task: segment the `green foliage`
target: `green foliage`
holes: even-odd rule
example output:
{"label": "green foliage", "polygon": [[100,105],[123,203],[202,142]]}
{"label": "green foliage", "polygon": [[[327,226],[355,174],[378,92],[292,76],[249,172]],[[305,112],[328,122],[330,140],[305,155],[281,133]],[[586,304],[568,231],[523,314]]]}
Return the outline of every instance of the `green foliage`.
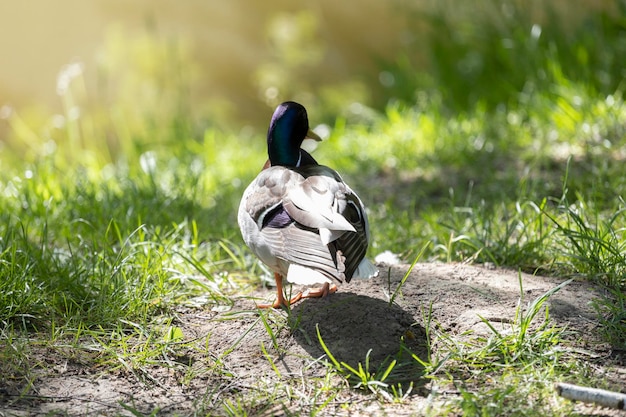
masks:
{"label": "green foliage", "polygon": [[626,242],[624,238],[625,211],[623,199],[618,197],[618,206],[615,212],[603,215],[598,208],[593,208],[593,203],[579,196],[576,203],[569,204],[567,196],[567,188],[564,188],[563,195],[558,206],[561,212],[557,215],[546,214],[555,225],[559,234],[565,238],[562,247],[562,251],[568,258],[572,268],[577,272],[583,274],[590,279],[611,288],[626,288]]}
{"label": "green foliage", "polygon": [[[622,2],[617,2],[618,12],[591,13],[569,29],[546,8],[543,21],[519,2],[488,0],[479,7],[463,5],[458,14],[441,11],[425,15],[431,29],[425,41],[431,56],[428,67],[417,67],[409,48],[393,62],[381,64],[381,72],[389,83],[381,113],[363,106],[368,93],[360,82],[326,86],[313,101],[309,116],[312,123],[328,122],[329,138],[314,151],[318,160],[337,169],[359,193],[370,210],[373,255],[389,249],[404,259],[483,263],[592,281],[604,287],[606,296],[595,301],[605,340],[617,347],[625,344],[625,238],[623,150],[626,146],[626,105],[623,98],[625,43]],[[185,303],[219,309],[233,306],[233,296],[260,284],[264,270],[241,242],[235,216],[240,195],[265,161],[264,133],[223,126],[217,112],[200,117],[189,105],[188,91],[194,87],[193,59],[184,45],[143,36],[126,44],[123,34],[110,37],[102,74],[122,73],[120,85],[109,85],[109,101],[94,104],[87,99],[80,67],[68,66],[58,82],[65,112],[42,121],[16,112],[7,117],[9,130],[0,155],[0,360],[4,373],[28,380],[26,391],[33,378],[25,336],[54,346],[57,338],[71,345],[84,338],[92,341],[100,363],[124,369],[143,378],[147,365],[174,366],[167,358],[187,346],[182,331],[172,318],[175,306]],[[317,414],[339,395],[330,377],[337,374],[383,401],[402,401],[409,392],[394,379],[417,363],[423,377],[443,381],[460,374],[486,385],[479,393],[453,379],[460,394],[450,411],[470,415],[522,415],[526,407],[547,414],[548,387],[573,362],[558,363],[562,332],[549,325],[548,310],[541,310],[551,291],[524,308],[520,303],[510,329],[504,333],[484,320],[492,335],[461,343],[435,325],[430,311],[423,316],[429,344],[428,358],[418,358],[405,351],[373,370],[367,357],[356,366],[338,362],[317,334],[330,362],[327,375],[315,381],[321,388],[308,399]],[[279,96],[267,90],[279,81],[283,91],[308,100],[318,84],[315,76],[325,46],[315,44],[313,54],[302,54],[301,45],[315,39],[320,27],[307,13],[276,17],[276,56],[256,73],[258,86],[270,103]],[[273,344],[260,344],[260,354],[270,361],[277,376],[282,375],[269,350],[279,350],[280,332],[287,323],[264,311],[224,355],[228,355],[255,326],[263,326]],[[221,411],[230,415],[253,414],[274,401],[277,390],[262,399],[228,398]],[[280,37],[281,28],[295,24],[296,37]],[[301,91],[296,86],[307,74],[312,76]],[[449,350],[433,352],[436,342]],[[134,405],[123,404],[127,412],[136,413]],[[390,296],[393,303],[403,283]],[[494,15],[479,16],[488,8]],[[458,16],[471,9],[470,18]]]}
{"label": "green foliage", "polygon": [[445,374],[459,391],[460,395],[449,407],[451,411],[465,415],[527,415],[529,411],[547,413],[551,415],[566,415],[569,411],[564,405],[555,405],[550,381],[562,373],[574,377],[582,377],[579,372],[571,370],[572,362],[566,359],[563,350],[559,349],[565,329],[555,327],[550,321],[549,310],[546,304],[550,297],[570,283],[571,279],[562,283],[524,305],[524,292],[520,273],[520,300],[513,319],[507,328],[499,329],[485,317],[480,319],[489,331],[488,337],[467,335],[470,339],[462,341],[452,338],[431,320],[430,315],[424,317],[428,334],[435,333],[438,340],[444,343],[445,347],[441,349],[439,355],[445,354],[444,359],[426,360],[415,359],[424,364],[431,378]]}
{"label": "green foliage", "polygon": [[[564,85],[575,84],[583,94],[588,92],[610,94],[621,89],[624,76],[622,60],[626,55],[623,16],[626,6],[623,1],[614,2],[614,7],[601,8],[596,13],[580,12],[554,2],[499,0],[483,0],[465,4],[454,1],[443,1],[426,10],[415,7],[409,14],[413,28],[425,23],[429,29],[426,42],[409,42],[403,53],[396,61],[387,63],[387,71],[396,82],[389,85],[389,94],[404,102],[413,103],[424,89],[436,91],[445,107],[454,111],[466,111],[478,105],[489,111],[505,106],[515,108],[528,105],[536,94],[555,93]],[[429,71],[425,74],[417,68],[424,46],[428,52]],[[576,2],[581,11],[588,7],[584,2]],[[605,42],[610,43],[611,48],[597,48]]]}
{"label": "green foliage", "polygon": [[[549,309],[545,307],[544,321],[533,330],[532,326],[545,303],[550,297],[572,281],[572,278],[555,287],[534,300],[526,308],[526,312],[519,304],[516,310],[512,331],[504,333],[499,331],[486,319],[481,317],[482,322],[486,324],[493,333],[493,337],[489,339],[484,349],[484,356],[482,352],[477,356],[486,362],[491,362],[490,366],[534,365],[537,360],[542,364],[552,362],[557,362],[558,358],[553,351],[554,346],[559,344],[561,331],[549,325]],[[523,293],[522,282],[520,273],[520,304],[523,300]]]}
{"label": "green foliage", "polygon": [[596,300],[593,306],[598,314],[601,325],[601,331],[604,338],[606,340],[614,346],[624,346],[626,343],[626,292],[620,289],[607,289],[606,293],[603,297]]}

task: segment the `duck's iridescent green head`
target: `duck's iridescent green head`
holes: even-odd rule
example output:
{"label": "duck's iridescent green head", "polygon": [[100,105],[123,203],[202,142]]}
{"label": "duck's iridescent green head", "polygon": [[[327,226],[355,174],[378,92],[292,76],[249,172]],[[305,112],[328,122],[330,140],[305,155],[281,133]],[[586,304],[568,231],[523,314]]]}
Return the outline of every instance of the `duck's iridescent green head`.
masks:
{"label": "duck's iridescent green head", "polygon": [[269,159],[272,166],[278,165],[297,167],[302,156],[300,148],[303,141],[306,137],[316,140],[322,140],[310,130],[306,109],[300,104],[292,101],[288,101],[279,105],[276,109],[272,117],[267,135],[268,151]]}

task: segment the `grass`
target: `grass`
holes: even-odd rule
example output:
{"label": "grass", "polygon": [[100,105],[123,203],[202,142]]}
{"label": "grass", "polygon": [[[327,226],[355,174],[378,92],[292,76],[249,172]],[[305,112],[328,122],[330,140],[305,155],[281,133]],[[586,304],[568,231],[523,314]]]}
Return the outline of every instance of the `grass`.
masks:
{"label": "grass", "polygon": [[[387,399],[392,400],[389,395],[390,385],[385,382],[395,368],[397,363],[397,359],[392,359],[381,368],[376,370],[371,369],[370,364],[370,357],[371,349],[367,352],[364,363],[359,362],[356,368],[343,361],[338,361],[326,345],[321,335],[318,327],[316,326],[317,338],[333,368],[348,379],[355,388],[361,388],[366,389]],[[401,392],[401,388],[395,392]]]}
{"label": "grass", "polygon": [[[225,364],[244,338],[260,329],[271,338],[258,346],[258,355],[271,363],[275,376],[285,377],[276,362],[285,352],[281,340],[298,329],[279,312],[247,312],[255,317],[220,356],[213,354],[210,335],[195,338],[184,333],[178,322],[181,307],[225,313],[238,297],[262,285],[266,271],[242,244],[236,224],[236,208],[243,189],[265,160],[261,133],[195,125],[181,110],[143,107],[130,121],[122,116],[131,102],[113,103],[114,117],[108,120],[97,107],[72,117],[83,94],[79,76],[73,72],[62,96],[67,112],[59,116],[64,122],[42,127],[18,113],[8,117],[9,133],[0,157],[0,375],[13,396],[29,395],[40,372],[51,370],[42,360],[32,360],[40,349],[50,349],[64,358],[78,358],[107,372],[127,371],[146,384],[156,384],[155,369],[173,369],[183,386],[200,375],[210,375],[220,381],[197,405],[197,412],[254,416],[279,404],[283,413],[297,413],[289,404],[302,405],[312,416],[351,407],[341,399],[356,388],[367,401],[402,404],[408,400],[411,389],[392,380],[406,366],[418,366],[433,388],[433,405],[426,414],[521,415],[528,409],[548,415],[567,415],[571,410],[551,396],[551,383],[569,374],[585,382],[589,377],[576,356],[563,354],[564,330],[553,327],[544,301],[568,281],[522,308],[523,290],[510,331],[503,332],[490,325],[491,337],[466,339],[442,329],[427,310],[420,319],[427,333],[428,357],[406,356],[391,359],[375,370],[366,356],[356,367],[335,359],[318,331],[318,341],[327,355],[323,373],[306,381],[307,390],[291,379],[279,386],[237,387],[235,374]],[[429,23],[438,31],[431,44],[433,71],[416,68],[406,56],[381,68],[395,77],[384,108],[355,124],[339,116],[331,127],[329,139],[315,151],[316,158],[338,169],[368,203],[373,236],[372,255],[389,249],[407,260],[487,263],[520,270],[593,282],[606,291],[596,303],[603,341],[620,350],[626,343],[625,213],[623,168],[626,116],[621,65],[625,44],[621,22],[607,14],[592,15],[583,26],[566,31],[557,24],[537,29],[521,8],[514,8],[501,25],[487,25],[488,35],[480,35],[476,23],[463,26],[468,33],[460,36],[442,13],[430,16]],[[207,362],[196,368],[186,363],[190,351],[206,356]],[[185,101],[167,78],[159,76],[159,87]],[[614,46],[615,59],[608,55],[597,39]],[[145,415],[132,404],[121,403],[133,415]],[[438,394],[436,387],[446,386],[456,395]],[[404,279],[391,295],[390,305],[401,291]],[[313,368],[319,359],[307,359]]]}
{"label": "grass", "polygon": [[[540,413],[551,415],[566,415],[572,411],[565,404],[557,403],[551,390],[551,381],[567,376],[585,379],[580,371],[572,369],[575,361],[567,360],[562,350],[558,349],[563,341],[564,329],[555,327],[551,322],[548,308],[543,305],[550,297],[572,281],[566,281],[536,298],[523,307],[524,293],[520,274],[520,301],[509,329],[499,330],[485,318],[480,317],[491,333],[489,337],[471,337],[461,340],[451,337],[436,326],[432,330],[445,345],[438,354],[446,358],[436,360],[433,375],[440,375],[440,381],[447,377],[459,394],[459,399],[443,406],[438,412],[445,411],[465,415],[497,415],[506,410],[507,415],[524,415]],[[429,361],[424,362],[427,367],[433,368]]]}

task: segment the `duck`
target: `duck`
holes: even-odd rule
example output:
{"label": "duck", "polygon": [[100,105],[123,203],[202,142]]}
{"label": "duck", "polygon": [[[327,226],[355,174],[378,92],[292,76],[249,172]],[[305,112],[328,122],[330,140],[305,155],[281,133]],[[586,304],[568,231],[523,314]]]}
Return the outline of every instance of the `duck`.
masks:
{"label": "duck", "polygon": [[[305,139],[322,140],[310,129],[306,108],[302,105],[292,101],[286,101],[277,106],[272,116],[267,135],[268,159],[261,171],[244,191],[238,211],[238,222],[244,242],[258,258],[274,273],[277,295],[275,302],[271,304],[257,304],[259,308],[276,308],[287,307],[304,298],[324,297],[337,291],[337,285],[350,282],[354,278],[368,279],[378,275],[378,271],[374,264],[365,257],[371,239],[367,214],[361,199],[342,179],[336,171],[317,162],[301,145]],[[283,279],[292,284],[310,287],[321,286],[298,292],[293,298],[286,298],[283,287]]]}

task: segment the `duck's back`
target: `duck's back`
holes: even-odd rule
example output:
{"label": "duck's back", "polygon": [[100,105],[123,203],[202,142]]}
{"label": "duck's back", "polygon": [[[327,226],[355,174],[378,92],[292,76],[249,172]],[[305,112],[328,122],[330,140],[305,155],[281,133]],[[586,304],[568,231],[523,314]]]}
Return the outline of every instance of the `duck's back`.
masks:
{"label": "duck's back", "polygon": [[[296,168],[277,166],[263,170],[245,191],[239,210],[239,223],[245,241],[255,254],[274,271],[287,276],[289,281],[299,283],[299,278],[289,272],[290,265],[296,265],[300,275],[304,275],[300,267],[315,271],[327,279],[315,282],[349,281],[355,275],[375,275],[375,268],[366,260],[368,268],[362,266],[369,240],[368,220],[363,206],[359,198],[342,180],[336,171],[322,165],[307,165]],[[314,278],[305,278],[306,284]]]}

